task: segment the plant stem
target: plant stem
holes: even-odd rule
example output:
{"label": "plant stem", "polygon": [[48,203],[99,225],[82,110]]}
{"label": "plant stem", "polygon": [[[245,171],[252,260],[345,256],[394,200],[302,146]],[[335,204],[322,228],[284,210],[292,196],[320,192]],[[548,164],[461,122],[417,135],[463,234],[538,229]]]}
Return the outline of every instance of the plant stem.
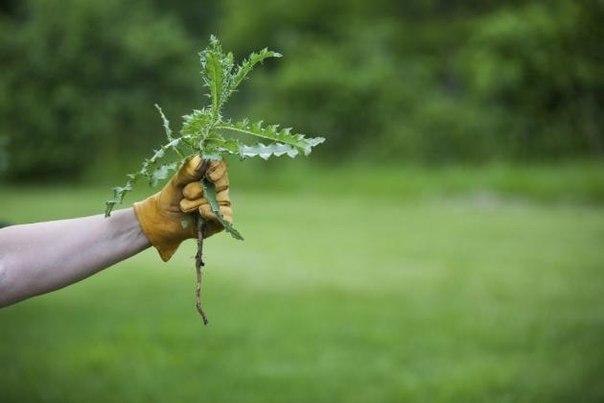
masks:
{"label": "plant stem", "polygon": [[[204,325],[208,325],[208,319],[203,309],[202,300],[203,267],[205,266],[203,259],[203,253],[204,221],[200,214],[196,218],[197,242],[197,252],[195,258],[196,280],[195,294],[196,304],[196,308],[202,319]],[[202,182],[209,164],[207,160],[203,160],[202,164],[198,169],[201,174],[200,182]]]}
{"label": "plant stem", "polygon": [[203,231],[204,223],[202,217],[198,215],[197,220],[197,251],[195,259],[196,277],[195,298],[196,296],[196,308],[201,317],[205,326],[209,323],[206,315],[203,309],[201,298],[202,285],[203,275],[203,268],[205,264],[203,261]]}

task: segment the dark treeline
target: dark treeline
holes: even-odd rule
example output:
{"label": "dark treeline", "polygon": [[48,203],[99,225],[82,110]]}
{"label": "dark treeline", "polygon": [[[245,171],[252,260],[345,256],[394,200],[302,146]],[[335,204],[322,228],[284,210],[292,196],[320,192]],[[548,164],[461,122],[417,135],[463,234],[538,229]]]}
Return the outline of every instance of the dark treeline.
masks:
{"label": "dark treeline", "polygon": [[286,55],[281,61],[268,63],[236,98],[233,111],[270,118],[329,138],[318,154],[321,159],[334,162],[361,159],[372,161],[439,163],[600,157],[604,151],[603,106],[604,8],[598,0],[560,1],[474,1],[428,0],[409,2],[390,0],[269,0],[265,1],[121,0],[17,0],[0,2],[0,163],[9,178],[56,178],[137,156],[161,140],[162,128],[153,104],[160,103],[178,128],[178,117],[202,102],[196,51],[205,46],[209,33],[218,33],[226,47],[240,56],[265,45]]}

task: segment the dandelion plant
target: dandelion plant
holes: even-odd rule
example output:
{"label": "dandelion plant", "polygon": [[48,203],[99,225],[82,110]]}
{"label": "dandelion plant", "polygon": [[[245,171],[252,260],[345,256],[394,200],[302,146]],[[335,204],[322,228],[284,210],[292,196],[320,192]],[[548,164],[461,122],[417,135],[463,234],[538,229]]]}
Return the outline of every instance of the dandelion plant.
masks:
{"label": "dandelion plant", "polygon": [[[279,58],[283,55],[265,48],[252,54],[236,66],[232,52],[224,52],[219,41],[215,36],[211,36],[208,47],[199,52],[202,82],[209,100],[204,107],[184,116],[181,128],[177,136],[172,130],[169,122],[159,105],[155,105],[161,118],[166,137],[165,143],[153,152],[151,156],[143,161],[138,171],[127,175],[127,183],[123,186],[113,188],[113,197],[106,202],[105,216],[109,216],[114,207],[122,202],[127,192],[131,191],[136,182],[142,179],[146,180],[151,186],[155,186],[180,168],[187,156],[198,155],[206,161],[222,159],[230,155],[243,159],[258,157],[266,160],[270,157],[286,155],[293,158],[302,155],[308,155],[313,148],[324,141],[324,137],[309,137],[276,124],[267,124],[262,121],[253,122],[248,119],[235,121],[222,115],[222,110],[227,102],[256,66],[269,58]],[[230,236],[236,239],[244,240],[234,226],[223,218],[220,212],[213,183],[202,177],[201,184],[212,211]],[[196,306],[206,325],[207,321],[201,305],[201,286],[203,234],[203,221],[198,217],[198,249],[196,257],[197,284],[196,289]],[[259,138],[259,142],[254,144],[245,144],[240,138]]]}

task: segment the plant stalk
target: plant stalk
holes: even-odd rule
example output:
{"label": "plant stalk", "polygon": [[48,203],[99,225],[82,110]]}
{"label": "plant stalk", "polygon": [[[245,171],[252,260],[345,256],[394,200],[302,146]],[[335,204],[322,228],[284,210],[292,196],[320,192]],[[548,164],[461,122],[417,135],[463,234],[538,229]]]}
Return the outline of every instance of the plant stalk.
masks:
{"label": "plant stalk", "polygon": [[[196,281],[195,292],[196,308],[202,319],[203,323],[207,326],[209,322],[203,308],[202,300],[203,269],[205,265],[203,258],[204,223],[203,218],[198,214],[196,218],[197,242],[197,251],[195,257]],[[201,183],[205,177],[205,173],[209,165],[208,161],[204,160],[199,168],[199,172],[202,174],[200,180]]]}
{"label": "plant stalk", "polygon": [[195,258],[196,280],[195,294],[196,302],[196,308],[202,319],[204,325],[208,325],[208,320],[203,308],[202,303],[202,290],[203,272],[203,268],[205,264],[203,260],[203,242],[204,222],[201,216],[198,216],[196,222],[197,220],[197,252]]}

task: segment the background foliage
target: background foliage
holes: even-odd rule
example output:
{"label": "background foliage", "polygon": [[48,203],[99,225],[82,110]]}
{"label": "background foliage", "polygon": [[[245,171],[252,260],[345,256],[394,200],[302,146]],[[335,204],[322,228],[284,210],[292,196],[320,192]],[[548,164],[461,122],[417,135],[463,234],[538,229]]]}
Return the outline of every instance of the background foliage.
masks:
{"label": "background foliage", "polygon": [[169,99],[175,107],[191,100],[196,89],[189,79],[196,76],[195,64],[186,62],[194,57],[190,37],[176,18],[160,14],[145,1],[123,2],[118,0],[100,1],[35,1],[27,1],[13,9],[13,14],[3,18],[0,43],[3,56],[3,72],[1,80],[0,111],[2,132],[9,135],[10,175],[16,177],[57,177],[74,174],[87,167],[89,162],[97,160],[108,166],[116,159],[147,150],[160,137],[154,138],[158,125],[157,114],[152,105],[152,99]]}
{"label": "background foliage", "polygon": [[289,2],[285,0],[249,1],[136,1],[32,0],[3,2],[0,17],[0,47],[2,70],[0,77],[0,134],[8,138],[9,178],[51,178],[103,171],[161,141],[161,127],[152,105],[160,101],[171,120],[201,102],[196,51],[205,46],[209,32],[215,32],[240,56],[267,45],[286,54],[282,63],[268,65],[264,74],[244,90],[233,110],[277,121],[285,121],[308,132],[324,134],[328,139],[318,158],[339,162],[358,159],[438,163],[507,160],[557,160],[561,158],[601,157],[604,147],[602,54],[604,39],[600,22],[604,16],[602,4],[595,0],[539,2],[531,1],[429,1],[357,0]]}

